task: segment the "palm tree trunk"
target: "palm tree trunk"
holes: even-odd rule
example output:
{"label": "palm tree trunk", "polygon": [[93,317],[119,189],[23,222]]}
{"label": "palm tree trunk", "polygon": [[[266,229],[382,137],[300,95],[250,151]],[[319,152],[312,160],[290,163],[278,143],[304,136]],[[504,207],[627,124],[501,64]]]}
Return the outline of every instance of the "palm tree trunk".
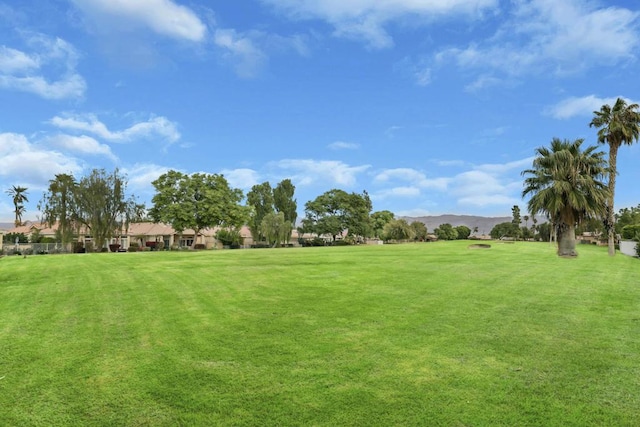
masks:
{"label": "palm tree trunk", "polygon": [[615,256],[615,227],[614,204],[614,199],[617,169],[617,153],[619,144],[613,143],[610,140],[609,147],[610,145],[609,156],[609,178],[608,187],[610,191],[607,209],[607,217],[604,224],[608,234],[608,256]]}
{"label": "palm tree trunk", "polygon": [[561,256],[574,257],[578,255],[575,249],[576,244],[575,233],[575,226],[566,224],[560,224],[557,230],[558,240],[557,239],[558,248],[558,255]]}

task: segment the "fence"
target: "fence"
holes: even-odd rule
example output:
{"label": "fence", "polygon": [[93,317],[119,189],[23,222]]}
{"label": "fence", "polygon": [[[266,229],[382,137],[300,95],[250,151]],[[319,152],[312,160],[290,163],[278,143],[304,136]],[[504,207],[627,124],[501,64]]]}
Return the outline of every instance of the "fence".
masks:
{"label": "fence", "polygon": [[67,253],[71,252],[70,248],[66,248],[60,243],[28,243],[12,244],[4,243],[1,253],[5,255],[37,255],[44,254]]}

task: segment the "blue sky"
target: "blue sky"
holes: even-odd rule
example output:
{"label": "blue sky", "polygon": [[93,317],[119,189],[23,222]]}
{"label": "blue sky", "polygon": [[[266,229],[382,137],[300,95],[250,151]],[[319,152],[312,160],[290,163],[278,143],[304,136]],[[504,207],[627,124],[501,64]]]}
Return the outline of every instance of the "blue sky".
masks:
{"label": "blue sky", "polygon": [[[370,193],[375,210],[389,209],[399,215],[473,214],[491,216],[510,215],[514,203],[524,208],[521,171],[530,166],[536,147],[548,145],[552,138],[585,139],[588,144],[596,144],[596,130],[588,127],[593,111],[621,96],[632,102],[639,102],[640,6],[636,0],[242,0],[231,1],[163,0],[0,0],[0,217],[0,221],[13,221],[11,199],[3,192],[14,184],[30,188],[26,219],[37,218],[36,204],[55,173],[87,174],[93,168],[119,169],[128,175],[130,192],[149,205],[154,190],[150,182],[166,171],[223,173],[233,186],[247,190],[256,183],[292,178],[301,214],[305,202],[332,188]],[[640,143],[619,150],[616,208],[640,204]]]}

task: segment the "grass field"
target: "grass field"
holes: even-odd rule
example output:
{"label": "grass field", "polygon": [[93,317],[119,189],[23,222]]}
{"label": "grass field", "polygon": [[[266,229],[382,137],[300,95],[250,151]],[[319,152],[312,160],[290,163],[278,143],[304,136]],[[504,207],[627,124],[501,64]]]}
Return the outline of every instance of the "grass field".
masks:
{"label": "grass field", "polygon": [[0,425],[20,426],[105,425],[121,426],[230,425],[405,426],[638,425],[640,418],[640,261],[626,256],[607,257],[606,249],[580,245],[578,259],[559,259],[549,244],[493,242],[490,249],[467,249],[468,242],[437,243],[354,247],[154,253],[88,254],[0,258]]}

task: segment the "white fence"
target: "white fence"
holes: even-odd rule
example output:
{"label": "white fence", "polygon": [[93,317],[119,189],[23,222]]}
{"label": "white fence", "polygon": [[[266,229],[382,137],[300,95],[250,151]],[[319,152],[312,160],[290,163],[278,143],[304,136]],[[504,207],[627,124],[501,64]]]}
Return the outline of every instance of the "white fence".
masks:
{"label": "white fence", "polygon": [[637,253],[635,249],[636,245],[640,243],[639,243],[635,241],[622,240],[621,242],[620,240],[620,252],[626,255],[633,256],[637,256]]}

